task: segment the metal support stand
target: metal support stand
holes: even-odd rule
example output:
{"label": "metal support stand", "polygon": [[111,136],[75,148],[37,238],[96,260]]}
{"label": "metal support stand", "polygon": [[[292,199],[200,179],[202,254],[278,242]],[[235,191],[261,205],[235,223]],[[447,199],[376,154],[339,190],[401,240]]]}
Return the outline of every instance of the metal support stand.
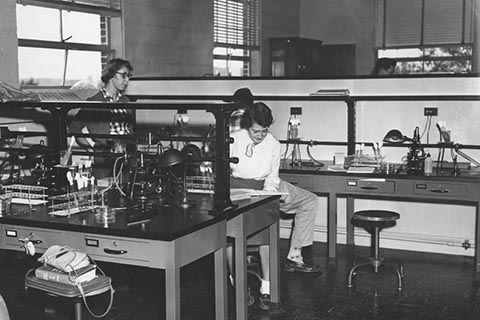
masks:
{"label": "metal support stand", "polygon": [[290,140],[293,141],[293,149],[291,155],[291,160],[290,165],[293,166],[297,166],[301,165],[301,155],[300,148],[299,139],[294,139],[296,140]]}

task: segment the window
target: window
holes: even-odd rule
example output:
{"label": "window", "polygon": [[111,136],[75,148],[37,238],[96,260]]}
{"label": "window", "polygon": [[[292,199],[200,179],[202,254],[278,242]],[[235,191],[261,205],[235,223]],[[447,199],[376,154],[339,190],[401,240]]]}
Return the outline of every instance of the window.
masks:
{"label": "window", "polygon": [[424,47],[418,47],[395,49],[382,49],[378,50],[378,58],[387,57],[397,59],[396,74],[424,73],[469,73],[472,69],[472,46],[464,46],[446,46]]}
{"label": "window", "polygon": [[109,25],[110,17],[120,17],[120,0],[80,0],[75,2],[64,0],[18,0],[17,8],[17,24],[18,46],[19,81],[22,86],[70,86],[76,82],[90,77],[96,80],[100,78],[102,65],[107,60],[113,57],[114,53],[110,47],[109,34]]}
{"label": "window", "polygon": [[472,69],[474,0],[376,0],[376,41],[378,58],[389,57],[397,60],[397,73],[470,73]]}
{"label": "window", "polygon": [[214,75],[231,76],[250,76],[251,62],[252,51],[259,51],[259,39],[258,34],[259,0],[214,0],[214,60],[213,64],[214,70]]}

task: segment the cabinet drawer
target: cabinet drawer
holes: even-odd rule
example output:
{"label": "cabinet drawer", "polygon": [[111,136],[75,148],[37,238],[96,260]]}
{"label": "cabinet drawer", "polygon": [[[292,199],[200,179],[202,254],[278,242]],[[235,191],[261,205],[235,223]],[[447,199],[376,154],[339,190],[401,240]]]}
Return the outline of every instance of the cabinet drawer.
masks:
{"label": "cabinet drawer", "polygon": [[313,186],[314,184],[312,176],[293,174],[282,174],[281,173],[280,178],[287,182],[291,183],[293,185],[309,190],[313,190]]}
{"label": "cabinet drawer", "polygon": [[378,193],[391,194],[395,193],[395,181],[382,181],[371,179],[364,179],[366,180],[358,179],[347,179],[345,182],[345,190],[349,192],[364,193]]}
{"label": "cabinet drawer", "polygon": [[467,185],[459,183],[447,183],[427,182],[423,182],[417,181],[419,182],[415,182],[414,189],[414,194],[434,196],[445,197],[466,197],[467,193]]}
{"label": "cabinet drawer", "polygon": [[141,262],[148,262],[149,253],[147,252],[149,248],[149,242],[138,240],[132,240],[127,238],[103,236],[84,236],[86,252],[94,258],[102,261],[119,262],[134,264]]}
{"label": "cabinet drawer", "polygon": [[74,233],[70,233],[67,237],[64,232],[60,230],[53,230],[19,226],[12,226],[6,225],[2,227],[3,233],[5,248],[13,250],[23,250],[22,248],[23,242],[19,241],[28,237],[30,237],[34,244],[36,251],[41,252],[45,251],[50,245],[66,245],[79,250],[83,250],[83,244],[80,236],[75,235]]}

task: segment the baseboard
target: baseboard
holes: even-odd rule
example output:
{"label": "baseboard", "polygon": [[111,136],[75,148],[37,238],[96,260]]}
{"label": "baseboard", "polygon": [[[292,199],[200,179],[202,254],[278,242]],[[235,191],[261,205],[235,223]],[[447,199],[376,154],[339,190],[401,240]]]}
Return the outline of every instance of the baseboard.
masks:
{"label": "baseboard", "polygon": [[[439,235],[424,234],[404,233],[394,232],[384,229],[381,233],[381,240],[380,245],[384,248],[424,252],[439,253],[466,256],[474,256],[475,241],[471,239],[467,239],[456,237],[446,237]],[[370,246],[371,235],[363,229],[355,228],[355,244],[359,246]],[[327,242],[327,226],[315,225],[314,236],[314,241],[323,242]],[[290,238],[291,230],[291,221],[287,220],[280,220],[280,237],[284,239]],[[346,227],[338,227],[337,232],[337,243],[342,244],[346,244]],[[462,246],[466,239],[471,246],[466,249]]]}

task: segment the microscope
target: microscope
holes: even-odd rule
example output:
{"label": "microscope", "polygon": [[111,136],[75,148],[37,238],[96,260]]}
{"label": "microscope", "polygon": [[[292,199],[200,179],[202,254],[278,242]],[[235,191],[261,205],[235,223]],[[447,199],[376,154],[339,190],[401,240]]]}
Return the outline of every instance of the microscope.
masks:
{"label": "microscope", "polygon": [[422,175],[424,172],[424,162],[426,155],[420,141],[419,127],[416,127],[414,131],[413,138],[409,139],[412,143],[407,154],[407,173],[414,175]]}

